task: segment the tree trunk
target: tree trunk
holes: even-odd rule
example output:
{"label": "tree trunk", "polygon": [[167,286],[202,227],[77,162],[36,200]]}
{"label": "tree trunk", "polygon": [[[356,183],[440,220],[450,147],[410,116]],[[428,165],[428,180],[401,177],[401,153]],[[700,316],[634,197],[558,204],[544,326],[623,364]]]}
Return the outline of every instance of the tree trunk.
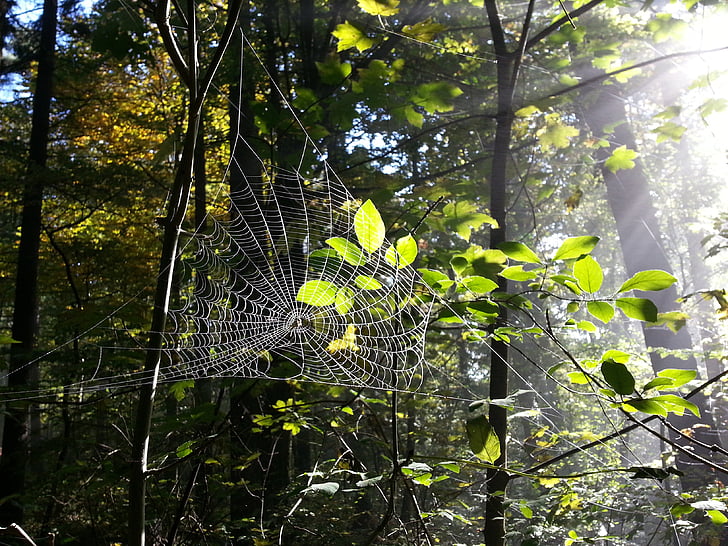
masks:
{"label": "tree trunk", "polygon": [[[28,161],[24,192],[21,225],[21,235],[18,253],[12,334],[13,338],[21,343],[11,345],[8,385],[9,389],[26,388],[36,381],[38,372],[37,364],[32,362],[32,354],[36,340],[39,313],[38,286],[39,254],[42,223],[42,205],[50,126],[50,110],[53,93],[57,20],[57,0],[44,0],[43,7],[38,65],[33,106],[32,122]],[[6,526],[12,523],[22,523],[24,513],[22,499],[25,489],[26,468],[28,453],[32,404],[26,400],[8,403],[6,409],[0,465],[0,499],[6,500],[0,507],[0,525]]]}
{"label": "tree trunk", "polygon": [[[603,137],[605,127],[615,127],[613,133],[605,136],[611,145],[599,149],[597,157],[606,186],[609,204],[615,219],[628,275],[634,275],[637,271],[655,269],[672,272],[661,238],[662,234],[642,163],[637,158],[634,168],[612,172],[604,166],[604,161],[609,158],[615,149],[621,146],[637,151],[635,139],[627,119],[624,102],[616,85],[607,87],[601,88],[595,93],[593,106],[584,109],[584,117],[593,134],[598,137]],[[690,351],[694,348],[688,331],[684,328],[675,333],[666,327],[651,327],[643,323],[643,334],[655,372],[668,368],[692,369],[697,371],[697,361],[691,356],[685,360],[670,355],[659,354],[661,349]],[[702,419],[697,419],[688,412],[683,416],[671,416],[669,422],[681,430],[690,429],[697,440],[710,445],[719,442],[706,396],[698,395],[690,398],[700,409]],[[684,488],[692,489],[710,482],[714,477],[713,472],[707,467],[698,463],[683,453],[677,455],[677,467],[685,473],[681,481]],[[646,297],[653,301],[660,312],[674,310],[678,296],[676,288],[671,287],[663,291],[635,294],[640,297]],[[692,446],[683,439],[675,438],[698,455],[710,460],[713,454],[710,450],[697,445]],[[709,428],[695,427],[707,424]]]}

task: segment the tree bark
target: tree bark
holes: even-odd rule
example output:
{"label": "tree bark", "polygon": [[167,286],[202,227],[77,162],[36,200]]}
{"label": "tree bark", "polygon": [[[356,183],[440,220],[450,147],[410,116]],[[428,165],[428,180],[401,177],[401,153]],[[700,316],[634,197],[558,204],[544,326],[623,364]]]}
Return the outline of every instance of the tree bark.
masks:
{"label": "tree bark", "polygon": [[[18,251],[12,333],[12,337],[21,343],[11,345],[8,385],[9,389],[26,388],[37,381],[38,370],[37,363],[32,362],[32,355],[36,342],[39,309],[38,288],[39,255],[42,224],[42,204],[48,152],[50,124],[50,111],[53,94],[57,21],[57,0],[44,0],[43,6],[38,64],[33,105],[32,121],[27,170],[25,181],[21,222],[21,236]],[[22,523],[24,512],[22,497],[25,487],[32,405],[28,400],[7,403],[0,466],[0,499],[6,499],[0,507],[0,525],[6,526],[12,523]]]}
{"label": "tree bark", "polygon": [[[594,135],[609,140],[609,147],[598,149],[597,158],[601,165],[601,172],[606,185],[609,204],[615,219],[627,272],[630,276],[642,270],[656,269],[672,272],[662,241],[662,233],[649,187],[649,183],[641,161],[636,158],[634,168],[613,172],[604,166],[604,162],[620,145],[638,151],[637,145],[626,115],[625,103],[616,85],[601,88],[594,93],[592,106],[584,109],[584,118]],[[694,347],[689,332],[684,328],[675,333],[666,327],[651,327],[643,322],[642,327],[645,343],[649,351],[652,366],[655,372],[668,368],[698,369],[696,359],[691,356],[684,360],[669,354],[660,354],[660,349],[691,351]],[[700,408],[702,418],[698,419],[688,412],[683,416],[671,416],[669,421],[680,430],[690,429],[695,438],[710,445],[719,442],[711,411],[706,396],[699,395],[690,399]],[[704,485],[714,478],[714,472],[681,453],[677,457],[677,467],[685,473],[681,480],[684,488],[691,489]],[[653,301],[660,312],[674,310],[678,296],[675,286],[658,292],[637,293],[637,297],[646,297]],[[709,460],[713,457],[713,452],[695,444],[691,449],[697,454]],[[604,135],[606,127],[615,127],[611,134]],[[690,445],[683,439],[676,438],[683,444]],[[709,428],[695,427],[707,424]]]}

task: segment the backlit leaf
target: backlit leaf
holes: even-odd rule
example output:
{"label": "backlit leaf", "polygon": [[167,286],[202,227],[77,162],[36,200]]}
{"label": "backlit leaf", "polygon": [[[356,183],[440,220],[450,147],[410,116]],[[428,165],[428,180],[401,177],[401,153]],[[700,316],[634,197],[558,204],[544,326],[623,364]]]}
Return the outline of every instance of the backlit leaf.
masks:
{"label": "backlit leaf", "polygon": [[678,280],[673,276],[665,271],[657,270],[648,270],[639,272],[623,283],[618,292],[625,292],[631,290],[656,291],[665,289],[673,285]]}
{"label": "backlit leaf", "polygon": [[656,322],[658,313],[657,308],[651,300],[642,298],[625,298],[616,299],[616,306],[622,310],[627,317],[648,322]]}
{"label": "backlit leaf", "polygon": [[470,291],[477,294],[486,294],[498,288],[498,284],[492,280],[481,276],[470,276],[463,278],[460,282],[465,288]]}
{"label": "backlit leaf", "polygon": [[648,399],[634,399],[626,401],[623,405],[624,409],[628,411],[641,411],[641,412],[653,415],[659,415],[665,417],[667,416],[667,412],[664,406],[658,402]]}
{"label": "backlit leaf", "polygon": [[603,274],[602,269],[598,262],[592,257],[588,255],[574,263],[573,269],[574,275],[578,281],[581,288],[590,294],[596,292],[601,288],[603,280]]}
{"label": "backlit leaf", "polygon": [[364,275],[358,275],[354,280],[354,282],[359,288],[367,290],[376,290],[382,288],[382,284],[376,279],[370,276]]}
{"label": "backlit leaf", "polygon": [[507,279],[515,281],[526,281],[534,279],[538,276],[534,271],[528,271],[524,270],[522,264],[521,265],[508,267],[501,271],[499,275]]}
{"label": "backlit leaf", "polygon": [[614,150],[612,154],[605,162],[605,167],[613,173],[615,173],[620,170],[628,170],[634,168],[635,164],[634,159],[638,156],[637,152],[623,145]]}
{"label": "backlit leaf", "polygon": [[466,422],[466,430],[472,452],[480,459],[492,464],[501,457],[500,441],[493,428],[486,417],[481,415]]}
{"label": "backlit leaf", "polygon": [[400,269],[412,264],[416,259],[418,252],[418,245],[416,240],[409,234],[398,239],[394,245],[388,248],[385,254],[385,259],[390,263]]}
{"label": "backlit leaf", "polygon": [[656,374],[660,377],[668,378],[672,380],[672,386],[677,387],[681,386],[693,380],[697,375],[697,371],[689,369],[676,369],[671,368],[667,369],[661,370]]}
{"label": "backlit leaf", "polygon": [[332,33],[338,40],[337,49],[339,52],[356,47],[358,51],[362,52],[372,47],[375,43],[373,39],[369,37],[357,27],[347,22],[338,25]]}
{"label": "backlit leaf", "polygon": [[313,280],[305,283],[300,287],[297,293],[296,300],[314,306],[325,306],[334,303],[338,292],[337,286],[330,282],[319,280]]}
{"label": "backlit leaf", "polygon": [[353,265],[358,266],[362,265],[366,263],[366,257],[358,246],[345,238],[339,237],[327,239],[326,243],[334,249],[341,257],[345,261]]}
{"label": "backlit leaf", "polygon": [[356,213],[354,219],[354,228],[359,244],[368,252],[373,253],[381,247],[384,241],[386,229],[380,214],[376,207],[371,200],[367,200],[359,209]]}
{"label": "backlit leaf", "polygon": [[563,260],[579,258],[579,257],[590,253],[599,241],[599,237],[591,236],[581,236],[568,238],[564,241],[556,252],[553,258],[555,260]]}
{"label": "backlit leaf", "polygon": [[398,5],[400,4],[399,0],[357,0],[360,8],[368,14],[376,16],[389,16],[396,15],[399,11]]}
{"label": "backlit leaf", "polygon": [[534,251],[532,251],[529,247],[522,243],[513,241],[506,241],[498,245],[498,249],[499,249],[510,258],[520,261],[530,263],[542,263]]}
{"label": "backlit leaf", "polygon": [[587,304],[587,311],[594,317],[606,324],[613,318],[615,312],[614,308],[610,303],[601,301],[589,301]]}

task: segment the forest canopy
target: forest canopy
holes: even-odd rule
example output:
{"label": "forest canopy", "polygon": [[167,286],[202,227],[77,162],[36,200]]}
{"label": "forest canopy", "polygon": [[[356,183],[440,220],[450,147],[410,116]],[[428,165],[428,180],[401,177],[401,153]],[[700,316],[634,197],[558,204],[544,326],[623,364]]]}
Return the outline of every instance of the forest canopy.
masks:
{"label": "forest canopy", "polygon": [[728,241],[725,180],[728,139],[728,8],[713,0],[574,1],[415,0],[41,1],[0,1],[0,408],[0,544],[509,545],[635,544],[728,545],[727,354],[728,278],[722,265]]}

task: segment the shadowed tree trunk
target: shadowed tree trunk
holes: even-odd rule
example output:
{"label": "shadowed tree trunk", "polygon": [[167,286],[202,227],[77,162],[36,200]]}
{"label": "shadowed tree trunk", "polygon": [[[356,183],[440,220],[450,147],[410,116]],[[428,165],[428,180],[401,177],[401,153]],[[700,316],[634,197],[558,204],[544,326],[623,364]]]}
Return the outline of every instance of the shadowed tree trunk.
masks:
{"label": "shadowed tree trunk", "polygon": [[[57,0],[44,0],[42,16],[38,68],[34,95],[31,132],[21,220],[21,233],[17,262],[12,337],[20,342],[11,346],[10,365],[8,385],[10,389],[27,387],[37,381],[38,365],[30,362],[36,341],[39,314],[38,285],[39,255],[42,222],[42,205],[48,150],[51,105],[53,93],[57,20]],[[21,496],[24,492],[29,443],[32,404],[28,400],[7,403],[0,466],[0,498],[5,501],[0,507],[0,526],[22,522],[24,509]]]}
{"label": "shadowed tree trunk", "polygon": [[[634,168],[612,172],[603,163],[621,145],[637,152],[637,145],[626,116],[625,103],[616,85],[598,89],[590,99],[594,104],[584,110],[584,117],[593,134],[610,142],[608,147],[598,149],[597,157],[606,186],[609,204],[615,219],[628,275],[633,275],[638,271],[655,269],[671,272],[671,268],[661,239],[662,235],[644,168],[640,160],[636,159]],[[676,333],[664,326],[651,327],[643,322],[643,334],[655,372],[668,368],[692,369],[697,371],[697,362],[691,355],[686,359],[663,353],[660,349],[690,351],[694,348],[688,331],[684,328]],[[671,416],[669,422],[681,430],[688,430],[699,440],[710,445],[719,442],[706,396],[698,395],[690,398],[700,409],[702,417],[697,419],[688,412],[683,416]],[[677,454],[677,467],[686,474],[682,479],[683,488],[690,489],[704,485],[714,479],[714,473],[707,467],[682,453]],[[637,293],[637,297],[646,297],[653,301],[660,312],[675,310],[678,295],[675,286],[658,292]],[[679,443],[690,447],[691,451],[710,460],[714,453],[699,445],[692,445],[676,434],[671,434]],[[615,127],[611,134],[604,134],[607,127]]]}

